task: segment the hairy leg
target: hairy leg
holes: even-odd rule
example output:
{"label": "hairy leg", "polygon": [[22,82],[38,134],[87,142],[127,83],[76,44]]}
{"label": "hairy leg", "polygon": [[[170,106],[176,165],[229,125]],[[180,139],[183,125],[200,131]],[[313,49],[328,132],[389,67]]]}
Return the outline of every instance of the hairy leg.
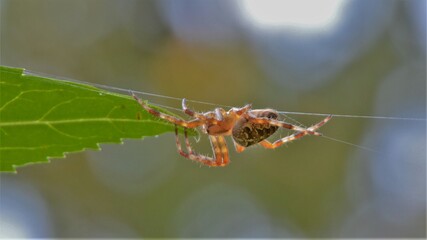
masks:
{"label": "hairy leg", "polygon": [[284,144],[298,139],[306,135],[310,134],[310,131],[315,131],[325,124],[327,122],[332,118],[332,116],[328,116],[328,117],[324,119],[320,122],[306,129],[309,131],[305,131],[297,132],[289,136],[279,139],[272,143],[267,140],[264,140],[259,143],[262,146],[269,149],[273,149],[278,147]]}
{"label": "hairy leg", "polygon": [[298,132],[296,133],[291,135],[280,139],[272,143],[267,140],[264,140],[259,143],[259,144],[265,148],[269,149],[273,149],[278,147],[284,144],[298,139],[308,134],[307,132]]}
{"label": "hairy leg", "polygon": [[188,121],[183,120],[160,112],[150,107],[143,101],[135,95],[132,93],[133,98],[148,112],[154,116],[158,117],[165,120],[177,125],[187,128],[195,128],[200,126],[204,123],[202,119],[196,119]]}
{"label": "hairy leg", "polygon": [[[176,146],[178,151],[180,155],[188,159],[201,163],[201,164],[213,167],[220,167],[225,166],[223,159],[223,155],[222,151],[221,146],[216,136],[209,136],[214,154],[214,156],[210,157],[203,155],[198,154],[193,151],[190,145],[187,134],[185,134],[185,137],[186,145],[188,153],[183,151],[181,145],[179,138],[178,131],[177,127],[175,128],[176,140]],[[225,159],[228,159],[228,154],[226,151],[226,154]]]}

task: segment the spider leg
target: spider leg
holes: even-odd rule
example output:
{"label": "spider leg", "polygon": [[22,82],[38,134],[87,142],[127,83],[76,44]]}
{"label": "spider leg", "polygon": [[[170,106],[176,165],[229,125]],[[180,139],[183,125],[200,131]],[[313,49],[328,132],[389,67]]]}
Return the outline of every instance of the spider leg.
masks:
{"label": "spider leg", "polygon": [[132,93],[133,98],[143,107],[146,111],[155,116],[163,119],[177,125],[187,128],[195,128],[200,126],[204,124],[202,119],[196,119],[188,121],[183,120],[160,112],[150,107],[134,94]]}
{"label": "spider leg", "polygon": [[240,108],[233,108],[230,110],[234,112],[238,115],[242,115],[249,111],[250,109],[251,111],[252,105],[250,104],[245,105],[244,107]]}
{"label": "spider leg", "polygon": [[233,141],[235,148],[236,152],[240,153],[244,151],[246,148],[242,146],[235,141],[233,139]]}
{"label": "spider leg", "polygon": [[275,141],[274,143],[269,142],[268,140],[264,140],[259,143],[259,144],[265,148],[270,149],[274,149],[284,144],[298,139],[308,134],[307,132],[298,132],[296,133],[291,135],[280,139]]}
{"label": "spider leg", "polygon": [[321,135],[321,134],[298,126],[287,123],[283,121],[273,119],[259,118],[250,118],[249,121],[254,123],[261,124],[267,124],[284,128],[289,129],[294,131],[303,132],[308,132],[308,134],[315,135]]}
{"label": "spider leg", "polygon": [[[219,146],[217,137],[215,136],[209,135],[210,143],[211,141],[211,146],[214,152],[214,155],[212,159],[211,157],[211,164],[219,166],[218,163],[221,163],[222,159],[222,155],[220,146]],[[213,165],[208,165],[211,166]],[[204,155],[203,157],[205,157]]]}
{"label": "spider leg", "polygon": [[[193,159],[190,156],[194,155],[194,153],[191,147],[189,143],[186,129],[183,131],[185,131],[186,141],[187,149],[188,149],[189,153],[184,152],[182,149],[181,144],[179,138],[178,129],[177,125],[175,125],[175,129],[176,145],[178,152],[180,155],[191,160]],[[188,148],[190,146],[189,150]]]}
{"label": "spider leg", "polygon": [[187,146],[188,153],[184,152],[182,149],[181,144],[179,138],[177,125],[175,129],[176,139],[176,143],[177,149],[180,155],[186,158],[200,163],[208,166],[215,167],[225,166],[229,161],[228,158],[228,152],[226,149],[225,154],[225,159],[223,162],[222,151],[223,151],[222,146],[219,142],[216,136],[209,136],[213,150],[214,150],[214,158],[203,155],[198,154],[193,151],[190,145],[186,131],[184,132],[185,134],[186,148]]}
{"label": "spider leg", "polygon": [[332,115],[329,116],[324,119],[320,122],[306,129],[306,128],[301,127],[287,123],[286,122],[274,119],[260,118],[256,118],[252,117],[249,115],[250,116],[249,121],[254,123],[261,124],[269,124],[275,126],[281,127],[295,131],[300,132],[304,132],[311,135],[321,136],[321,133],[316,132],[315,130],[319,128],[328,122],[332,117]]}
{"label": "spider leg", "polygon": [[309,131],[315,131],[319,128],[321,127],[329,121],[332,117],[332,115],[327,116],[325,119],[324,119],[316,124],[308,128]]}
{"label": "spider leg", "polygon": [[221,109],[219,108],[215,108],[214,113],[215,111],[215,117],[217,121],[222,121],[224,120],[223,116],[221,112]]}
{"label": "spider leg", "polygon": [[190,116],[195,117],[201,119],[206,119],[206,117],[202,114],[195,112],[189,109],[186,104],[186,100],[185,97],[182,101],[182,108],[184,112],[185,113]]}
{"label": "spider leg", "polygon": [[[218,164],[222,164],[219,166],[224,166],[228,165],[230,161],[229,156],[229,154],[226,142],[224,137],[223,136],[219,136],[217,137],[218,141],[222,156],[222,162],[218,162],[216,163]],[[218,161],[218,159],[216,160]]]}
{"label": "spider leg", "polygon": [[265,148],[269,149],[273,149],[278,147],[284,144],[285,143],[293,141],[298,139],[308,134],[310,134],[310,131],[315,131],[322,126],[332,118],[332,116],[328,116],[328,117],[324,119],[320,122],[312,126],[307,129],[309,131],[305,131],[297,132],[291,135],[280,139],[275,141],[274,143],[269,142],[268,140],[264,140],[259,143],[259,144]]}
{"label": "spider leg", "polygon": [[187,151],[190,153],[188,154],[194,154],[194,152],[192,148],[188,137],[187,130],[188,129],[184,128],[184,134]]}

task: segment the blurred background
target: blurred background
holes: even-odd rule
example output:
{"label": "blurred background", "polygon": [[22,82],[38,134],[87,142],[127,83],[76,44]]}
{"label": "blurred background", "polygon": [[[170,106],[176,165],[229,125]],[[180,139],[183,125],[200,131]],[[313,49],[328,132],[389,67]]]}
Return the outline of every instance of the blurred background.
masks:
{"label": "blurred background", "polygon": [[[320,1],[256,0],[72,0],[1,0],[1,64],[57,76],[181,98],[185,98],[238,107],[251,102],[255,108],[272,108],[285,111],[426,118],[426,0],[324,0]],[[151,237],[281,237],[326,237],[353,238],[426,237],[426,122],[336,117],[321,129],[326,136],[374,149],[379,153],[319,137],[308,137],[272,151],[255,146],[238,155],[229,141],[232,163],[225,168],[202,167],[177,155],[173,133],[140,140],[126,140],[123,145],[102,145],[103,150],[69,154],[66,159],[54,160],[49,164],[32,165],[18,169],[18,174],[1,174],[0,236],[29,238],[102,237],[130,238]],[[180,101],[143,96],[149,102],[180,108]],[[318,116],[288,115],[308,126],[323,118]],[[203,135],[199,143],[192,139],[194,147],[201,153],[212,154]],[[191,107],[198,111],[212,110],[212,106],[191,103]],[[286,135],[282,132],[272,138]]]}

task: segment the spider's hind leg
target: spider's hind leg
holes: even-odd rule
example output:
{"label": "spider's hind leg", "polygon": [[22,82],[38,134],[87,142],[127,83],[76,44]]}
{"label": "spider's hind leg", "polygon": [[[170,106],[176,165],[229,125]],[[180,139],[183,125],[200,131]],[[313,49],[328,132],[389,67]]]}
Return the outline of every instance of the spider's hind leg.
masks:
{"label": "spider's hind leg", "polygon": [[274,119],[269,119],[252,117],[248,120],[251,122],[259,124],[268,124],[292,130],[298,132],[304,132],[306,136],[307,134],[311,135],[320,136],[323,134],[316,132],[316,130],[328,122],[332,117],[332,115],[330,115],[318,123],[308,128],[305,128],[301,127],[278,120]]}
{"label": "spider's hind leg", "polygon": [[293,134],[275,141],[275,142],[272,143],[267,140],[264,140],[259,143],[259,144],[265,148],[270,149],[274,149],[286,143],[291,142],[300,138],[308,134],[306,133],[308,132],[298,132]]}
{"label": "spider's hind leg", "polygon": [[305,136],[306,135],[310,134],[310,131],[314,132],[328,122],[332,117],[332,115],[330,115],[318,123],[308,128],[307,127],[307,131],[296,132],[293,134],[289,136],[279,139],[272,143],[267,140],[262,140],[259,144],[265,148],[269,149],[273,149],[278,147],[286,143],[291,142]]}
{"label": "spider's hind leg", "polygon": [[330,120],[331,120],[332,116],[333,115],[330,115],[328,116],[321,121],[314,125],[308,128],[309,131],[315,131],[321,127],[325,124]]}

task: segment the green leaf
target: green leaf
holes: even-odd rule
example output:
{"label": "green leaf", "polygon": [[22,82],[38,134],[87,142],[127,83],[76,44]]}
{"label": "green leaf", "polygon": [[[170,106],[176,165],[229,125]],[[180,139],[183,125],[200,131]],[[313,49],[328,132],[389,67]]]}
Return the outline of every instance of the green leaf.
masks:
{"label": "green leaf", "polygon": [[[0,171],[15,172],[15,167],[33,163],[48,162],[50,158],[62,158],[66,153],[82,151],[86,149],[100,149],[99,143],[121,143],[122,138],[141,138],[145,136],[154,136],[162,133],[174,131],[174,125],[154,117],[143,109],[131,96],[112,93],[87,85],[29,75],[25,75],[23,69],[0,66]],[[157,108],[163,112],[167,111]]]}

